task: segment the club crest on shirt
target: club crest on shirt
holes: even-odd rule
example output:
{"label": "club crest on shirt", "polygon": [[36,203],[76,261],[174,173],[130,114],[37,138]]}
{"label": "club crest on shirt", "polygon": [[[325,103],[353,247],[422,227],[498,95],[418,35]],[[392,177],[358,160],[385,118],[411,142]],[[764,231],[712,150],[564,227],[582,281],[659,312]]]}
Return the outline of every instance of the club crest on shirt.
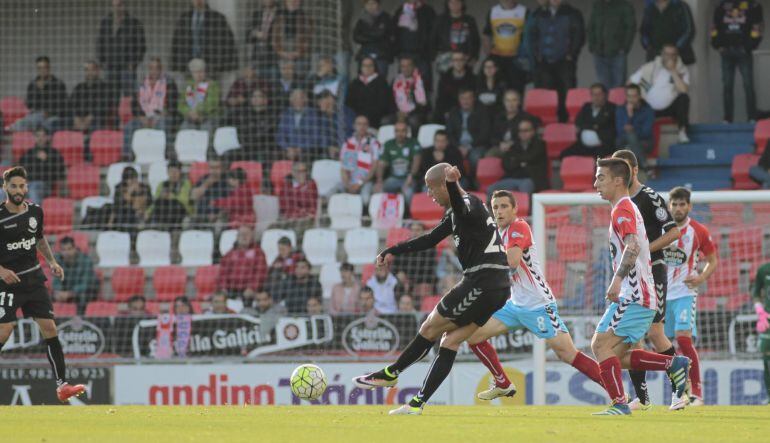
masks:
{"label": "club crest on shirt", "polygon": [[666,210],[662,207],[658,207],[655,211],[656,218],[661,221],[665,221],[667,218],[667,214]]}
{"label": "club crest on shirt", "polygon": [[524,235],[516,231],[512,231],[510,235],[511,238],[522,238],[523,236]]}
{"label": "club crest on shirt", "polygon": [[37,229],[38,224],[36,218],[34,217],[30,217],[29,220],[29,232],[30,232],[34,233]]}
{"label": "club crest on shirt", "polygon": [[617,218],[617,224],[619,225],[625,222],[630,222],[631,220],[632,219],[625,217],[621,216]]}

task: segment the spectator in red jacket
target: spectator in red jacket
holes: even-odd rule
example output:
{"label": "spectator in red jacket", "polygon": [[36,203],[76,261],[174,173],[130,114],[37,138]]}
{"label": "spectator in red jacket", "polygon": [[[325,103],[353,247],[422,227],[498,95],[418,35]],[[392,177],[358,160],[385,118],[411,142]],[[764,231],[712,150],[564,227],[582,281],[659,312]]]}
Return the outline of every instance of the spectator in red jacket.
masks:
{"label": "spectator in red jacket", "polygon": [[282,187],[279,194],[280,208],[281,215],[286,219],[294,221],[305,221],[315,219],[318,203],[318,192],[316,184],[309,176],[307,163],[301,162],[295,162],[292,167],[291,175],[286,177],[286,181]]}
{"label": "spectator in red jacket", "polygon": [[241,168],[237,168],[229,171],[227,180],[231,191],[226,197],[220,198],[213,202],[214,207],[221,209],[226,215],[230,225],[245,224],[255,224],[256,218],[252,201],[252,192],[248,183],[245,171]]}
{"label": "spectator in red jacket", "polygon": [[261,289],[267,273],[267,265],[264,253],[255,242],[253,229],[249,226],[243,224],[238,230],[238,234],[234,248],[223,257],[220,262],[220,271],[217,283],[218,288],[227,292],[230,297],[247,296]]}

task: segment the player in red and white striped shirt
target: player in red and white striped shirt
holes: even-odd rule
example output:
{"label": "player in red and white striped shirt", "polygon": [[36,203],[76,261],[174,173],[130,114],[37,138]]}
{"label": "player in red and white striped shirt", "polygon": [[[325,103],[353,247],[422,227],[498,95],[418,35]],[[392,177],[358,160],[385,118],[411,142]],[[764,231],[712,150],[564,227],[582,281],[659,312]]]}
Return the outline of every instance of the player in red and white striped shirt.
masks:
{"label": "player in red and white striped shirt", "polygon": [[[675,337],[681,353],[687,356],[692,362],[690,373],[692,385],[692,398],[688,399],[693,407],[703,405],[698,353],[693,344],[693,336],[697,336],[696,313],[697,288],[716,270],[718,262],[716,247],[707,228],[689,217],[692,206],[690,199],[691,193],[686,188],[676,187],[669,192],[669,208],[680,231],[680,237],[664,250],[664,258],[668,267],[668,290],[666,312],[665,333],[670,339]],[[707,263],[702,272],[698,273],[698,263],[700,253],[706,258]]]}
{"label": "player in red and white striped shirt", "polygon": [[511,275],[511,296],[503,308],[499,310],[478,330],[468,340],[471,349],[483,364],[488,368],[495,378],[495,386],[488,390],[478,394],[479,399],[488,400],[503,396],[514,396],[516,389],[504,372],[496,352],[488,339],[520,328],[527,329],[540,338],[544,339],[562,361],[573,366],[598,384],[602,384],[599,367],[596,361],[576,349],[566,326],[559,316],[555,297],[540,267],[536,246],[533,241],[530,227],[525,220],[516,217],[516,200],[511,192],[500,190],[492,195],[491,206],[508,259]]}

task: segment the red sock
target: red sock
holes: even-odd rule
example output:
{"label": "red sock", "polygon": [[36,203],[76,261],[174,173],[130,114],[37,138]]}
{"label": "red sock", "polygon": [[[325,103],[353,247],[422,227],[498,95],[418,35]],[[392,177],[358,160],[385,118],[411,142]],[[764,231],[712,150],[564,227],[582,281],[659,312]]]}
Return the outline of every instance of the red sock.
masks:
{"label": "red sock", "polygon": [[673,356],[661,354],[639,349],[631,351],[630,357],[631,369],[635,370],[652,371],[663,371],[667,370],[673,360]]}
{"label": "red sock", "polygon": [[492,345],[487,340],[474,345],[470,345],[470,348],[477,357],[489,370],[494,375],[496,386],[502,388],[510,387],[511,383],[504,371],[499,360],[498,354]]}
{"label": "red sock", "polygon": [[617,357],[613,356],[599,363],[603,384],[613,403],[620,404],[625,404],[626,400],[622,382],[621,369],[621,362]]}
{"label": "red sock", "polygon": [[691,366],[689,375],[690,377],[692,388],[692,395],[697,397],[702,398],[702,390],[699,365],[699,356],[693,344],[691,337],[679,336],[676,340],[682,353],[691,360]]}
{"label": "red sock", "polygon": [[598,363],[594,360],[587,356],[582,352],[578,352],[575,357],[571,365],[595,382],[603,386],[601,371]]}

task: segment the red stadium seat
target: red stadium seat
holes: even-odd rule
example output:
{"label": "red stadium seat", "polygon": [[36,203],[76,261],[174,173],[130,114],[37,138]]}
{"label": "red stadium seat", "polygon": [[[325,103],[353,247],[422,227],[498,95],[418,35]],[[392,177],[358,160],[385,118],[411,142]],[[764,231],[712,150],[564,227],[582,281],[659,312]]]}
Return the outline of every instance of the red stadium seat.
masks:
{"label": "red stadium seat", "polygon": [[119,105],[118,113],[121,125],[123,126],[127,123],[133,119],[132,102],[133,98],[129,96],[125,96],[121,98]]}
{"label": "red stadium seat", "polygon": [[140,267],[118,267],[113,270],[111,277],[111,284],[114,295],[114,300],[117,302],[127,301],[132,295],[144,295],[145,291],[145,276],[144,269]]}
{"label": "red stadium seat", "polygon": [[156,268],[152,278],[155,291],[155,299],[158,301],[173,301],[176,297],[185,295],[186,291],[187,277],[185,269],[180,266],[175,266],[164,266]]}
{"label": "red stadium seat", "polygon": [[515,191],[511,191],[516,201],[517,205],[517,217],[525,217],[530,215],[530,202],[529,195],[525,192]]}
{"label": "red stadium seat", "polygon": [[12,155],[14,162],[18,162],[24,153],[31,149],[35,146],[35,137],[33,132],[27,131],[20,131],[12,133],[11,139]]}
{"label": "red stadium seat", "polygon": [[53,302],[54,309],[54,313],[57,318],[68,317],[73,317],[77,315],[77,306],[75,303],[65,302]]}
{"label": "red stadium seat", "polygon": [[562,151],[563,151],[577,141],[577,129],[573,123],[553,123],[545,126],[543,135],[543,139],[546,143],[548,156],[549,160],[558,159]]}
{"label": "red stadium seat", "polygon": [[209,165],[205,162],[193,162],[190,166],[188,174],[188,178],[193,186],[204,176],[208,174],[209,170]]}
{"label": "red stadium seat", "polygon": [[260,194],[263,178],[263,168],[261,162],[251,161],[236,161],[231,163],[230,168],[232,170],[239,168],[243,169],[246,174],[248,183],[253,194]]}
{"label": "red stadium seat", "polygon": [[671,125],[675,125],[676,123],[674,119],[670,117],[661,117],[655,119],[653,126],[653,147],[652,151],[648,154],[648,158],[657,158],[659,153],[660,140],[661,134],[662,126]]}
{"label": "red stadium seat", "polygon": [[749,294],[742,293],[740,294],[736,294],[728,298],[725,306],[725,310],[732,312],[737,312],[741,311],[750,304],[752,300]]}
{"label": "red stadium seat", "polygon": [[739,284],[741,268],[737,261],[729,260],[724,260],[719,263],[719,268],[711,276],[707,281],[707,287],[705,293],[710,297],[723,296],[728,298],[737,295],[739,291]]}
{"label": "red stadium seat", "polygon": [[91,196],[98,196],[100,193],[100,167],[85,163],[77,165],[74,165],[67,170],[67,184],[70,192],[69,196],[74,199],[82,199]]}
{"label": "red stadium seat", "polygon": [[374,275],[375,271],[375,264],[371,263],[363,265],[362,270],[362,280],[361,280],[363,285],[366,285],[366,282]]}
{"label": "red stadium seat", "polygon": [[2,120],[3,128],[26,116],[30,112],[22,98],[15,96],[7,96],[0,99],[0,114],[2,114]]}
{"label": "red stadium seat", "polygon": [[568,224],[570,220],[570,206],[556,206],[550,205],[545,207],[546,219],[546,227],[552,228],[566,224]]}
{"label": "red stadium seat", "polygon": [[392,228],[388,230],[386,241],[386,247],[390,247],[396,244],[406,240],[410,238],[411,232],[409,228]]}
{"label": "red stadium seat", "polygon": [[614,104],[619,106],[624,104],[626,100],[625,93],[625,87],[617,87],[610,90],[608,96],[608,101]]}
{"label": "red stadium seat", "polygon": [[607,205],[591,205],[590,209],[591,227],[608,227],[610,220],[611,207],[608,203]]}
{"label": "red stadium seat", "polygon": [[121,131],[107,130],[97,130],[91,134],[89,147],[92,157],[93,164],[100,166],[108,166],[114,163],[120,162],[122,154],[123,134]]}
{"label": "red stadium seat", "polygon": [[64,232],[68,232],[72,230],[74,213],[74,200],[66,198],[52,197],[43,199],[42,206],[45,215],[44,226],[44,234],[59,234]]}
{"label": "red stadium seat", "polygon": [[544,125],[557,122],[558,118],[557,114],[558,108],[558,96],[556,90],[538,89],[532,89],[527,92],[524,101],[524,110],[529,113],[539,117]]}
{"label": "red stadium seat", "polygon": [[697,297],[697,308],[698,312],[715,312],[720,309],[718,297],[713,297],[703,296],[701,297]]}
{"label": "red stadium seat", "polygon": [[566,278],[566,263],[562,261],[550,260],[546,264],[546,279],[549,285],[554,292],[556,297],[561,298],[563,295],[564,282]]}
{"label": "red stadium seat", "polygon": [[145,307],[146,311],[151,315],[156,316],[161,313],[162,307],[164,312],[171,312],[171,307],[168,302],[147,301]]}
{"label": "red stadium seat", "polygon": [[762,226],[735,226],[728,234],[728,244],[730,251],[730,258],[732,261],[739,262],[745,261],[753,263],[760,261],[763,256],[763,243],[764,231]]}
{"label": "red stadium seat", "polygon": [[588,228],[583,225],[562,225],[557,228],[556,233],[556,247],[560,261],[587,261],[590,250],[586,246],[589,242]]}
{"label": "red stadium seat", "polygon": [[576,117],[583,105],[591,100],[591,93],[589,88],[574,88],[568,90],[566,98],[566,106],[569,116],[569,121],[574,124]]}
{"label": "red stadium seat", "polygon": [[739,226],[744,224],[744,205],[741,203],[713,203],[709,205],[711,217],[709,225],[716,226],[730,227],[738,225]]}
{"label": "red stadium seat", "polygon": [[61,242],[63,238],[68,237],[72,238],[75,242],[75,246],[83,253],[88,254],[90,251],[89,235],[85,232],[77,231],[72,231],[57,235],[56,241],[54,245],[54,252],[59,252],[61,249]]}
{"label": "red stadium seat", "polygon": [[770,138],[770,119],[765,119],[757,121],[754,132],[754,137],[756,145],[756,152],[759,156],[763,153],[768,141]]}
{"label": "red stadium seat", "polygon": [[751,210],[753,217],[753,224],[765,226],[770,225],[770,203],[755,203],[751,205]]}
{"label": "red stadium seat", "polygon": [[568,156],[563,159],[560,174],[563,184],[563,189],[566,191],[577,192],[593,190],[595,160],[591,157],[573,156]]}
{"label": "red stadium seat", "polygon": [[443,216],[444,210],[429,197],[427,193],[416,193],[412,198],[410,205],[410,208],[413,219],[435,223],[439,221]]}
{"label": "red stadium seat", "polygon": [[205,299],[207,298],[216,291],[217,280],[219,273],[219,265],[209,265],[207,266],[201,266],[196,269],[194,280],[194,284],[196,291],[196,299]]}
{"label": "red stadium seat", "polygon": [[293,162],[289,160],[279,160],[272,163],[270,174],[271,183],[274,195],[279,195],[282,187],[284,184],[287,176],[291,174],[293,165]]}
{"label": "red stadium seat", "polygon": [[502,168],[502,161],[500,158],[490,157],[480,159],[477,165],[477,178],[481,192],[486,192],[489,187],[490,186],[499,180],[504,176],[504,172]]}
{"label": "red stadium seat", "polygon": [[757,164],[760,156],[756,154],[739,154],[734,157],[731,169],[731,173],[733,181],[733,189],[748,190],[757,189],[761,186],[757,183],[749,177],[749,169]]}
{"label": "red stadium seat", "polygon": [[64,160],[65,164],[69,167],[73,165],[79,164],[84,162],[84,137],[82,132],[74,131],[58,131],[54,133],[51,144],[53,148],[60,152]]}
{"label": "red stadium seat", "polygon": [[436,307],[440,301],[442,297],[439,295],[433,295],[431,296],[426,296],[422,297],[420,311],[424,313],[428,313],[432,311]]}
{"label": "red stadium seat", "polygon": [[116,316],[118,313],[118,303],[101,301],[94,301],[89,303],[86,307],[85,315],[88,317],[107,317]]}

